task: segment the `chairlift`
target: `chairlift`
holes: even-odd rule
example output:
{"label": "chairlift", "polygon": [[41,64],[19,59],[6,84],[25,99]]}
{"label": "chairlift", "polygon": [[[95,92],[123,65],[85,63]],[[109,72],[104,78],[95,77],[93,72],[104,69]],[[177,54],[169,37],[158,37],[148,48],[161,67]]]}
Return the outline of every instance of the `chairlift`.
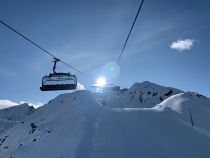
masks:
{"label": "chairlift", "polygon": [[53,73],[48,74],[50,75],[45,75],[42,79],[42,86],[40,88],[41,91],[47,91],[64,90],[73,90],[77,88],[77,78],[76,76],[69,73],[62,73],[60,72],[58,73],[55,71],[57,62],[61,61],[55,57],[53,62],[54,64],[53,69]]}

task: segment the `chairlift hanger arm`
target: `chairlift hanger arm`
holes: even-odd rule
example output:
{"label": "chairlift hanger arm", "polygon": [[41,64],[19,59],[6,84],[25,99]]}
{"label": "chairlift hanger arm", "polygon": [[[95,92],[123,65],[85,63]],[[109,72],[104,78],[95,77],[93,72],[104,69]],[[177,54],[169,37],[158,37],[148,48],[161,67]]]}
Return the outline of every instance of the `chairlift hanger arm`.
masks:
{"label": "chairlift hanger arm", "polygon": [[54,58],[53,64],[54,63],[53,70],[54,74],[56,74],[56,70],[55,72],[57,62],[59,62],[61,60],[57,58]]}

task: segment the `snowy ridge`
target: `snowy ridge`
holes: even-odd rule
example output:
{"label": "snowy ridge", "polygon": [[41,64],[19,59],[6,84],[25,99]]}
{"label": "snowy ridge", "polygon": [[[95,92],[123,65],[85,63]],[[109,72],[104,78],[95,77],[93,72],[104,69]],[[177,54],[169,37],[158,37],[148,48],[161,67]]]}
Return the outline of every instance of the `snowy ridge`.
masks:
{"label": "snowy ridge", "polygon": [[131,87],[129,91],[131,99],[132,100],[137,101],[141,103],[149,102],[151,106],[153,106],[161,102],[167,98],[175,94],[177,94],[182,92],[184,91],[179,90],[174,88],[161,86],[147,81],[145,81],[141,83],[136,83]]}
{"label": "snowy ridge", "polygon": [[6,119],[14,121],[19,121],[24,118],[28,115],[29,115],[35,110],[33,106],[30,106],[26,103],[19,105],[4,109],[0,110],[0,118],[2,119]]}
{"label": "snowy ridge", "polygon": [[0,110],[0,134],[4,131],[17,124],[18,123],[20,123],[20,121],[32,113],[35,109],[34,110],[33,106],[29,106],[29,105],[25,103],[20,105],[19,105],[4,109]]}
{"label": "snowy ridge", "polygon": [[121,91],[118,95],[118,97],[115,96],[118,94],[107,97],[109,101],[108,101],[111,106],[113,107],[117,107],[117,105],[118,105],[130,108],[137,107],[145,108],[149,108],[153,107],[169,97],[175,94],[182,93],[183,91],[174,88],[161,86],[154,83],[147,81],[143,81],[145,82],[137,83],[133,84],[130,89]]}

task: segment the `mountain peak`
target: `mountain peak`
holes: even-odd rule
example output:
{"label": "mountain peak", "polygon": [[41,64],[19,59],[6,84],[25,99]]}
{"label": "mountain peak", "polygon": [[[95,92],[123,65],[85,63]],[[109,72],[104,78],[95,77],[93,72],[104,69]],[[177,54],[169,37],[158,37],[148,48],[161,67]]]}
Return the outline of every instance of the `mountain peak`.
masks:
{"label": "mountain peak", "polygon": [[167,98],[175,94],[181,93],[184,92],[180,90],[175,88],[162,86],[148,81],[145,81],[140,83],[138,82],[133,84],[129,90],[127,91],[126,92],[127,97],[131,99],[129,100],[136,104],[132,104],[138,107],[152,107],[157,104],[158,104]]}

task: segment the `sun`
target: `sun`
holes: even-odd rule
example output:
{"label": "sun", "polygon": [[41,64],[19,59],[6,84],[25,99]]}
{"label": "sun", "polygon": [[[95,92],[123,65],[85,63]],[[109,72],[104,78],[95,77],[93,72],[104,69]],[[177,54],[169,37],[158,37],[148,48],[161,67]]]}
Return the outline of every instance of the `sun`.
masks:
{"label": "sun", "polygon": [[106,82],[106,78],[102,77],[99,77],[96,82],[98,86],[102,87],[106,85],[107,81]]}

